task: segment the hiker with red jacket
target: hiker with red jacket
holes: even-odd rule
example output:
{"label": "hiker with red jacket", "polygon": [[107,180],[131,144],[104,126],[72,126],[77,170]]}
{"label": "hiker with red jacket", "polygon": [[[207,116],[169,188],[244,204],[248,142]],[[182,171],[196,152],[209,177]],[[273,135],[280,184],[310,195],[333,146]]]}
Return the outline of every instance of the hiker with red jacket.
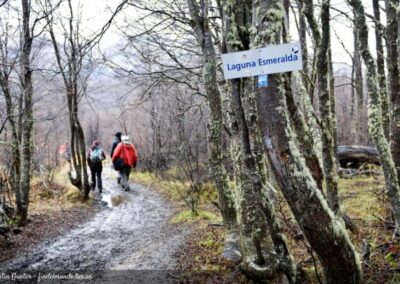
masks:
{"label": "hiker with red jacket", "polygon": [[129,182],[129,176],[132,168],[136,167],[137,160],[138,158],[136,150],[134,146],[130,141],[129,136],[122,136],[121,138],[122,142],[118,144],[113,153],[112,160],[115,169],[119,171],[121,175],[121,184],[122,188],[126,191],[130,191]]}
{"label": "hiker with red jacket", "polygon": [[92,189],[94,190],[96,186],[96,177],[97,179],[97,186],[99,190],[100,194],[102,191],[102,180],[101,176],[103,167],[102,162],[106,157],[104,151],[101,149],[100,144],[98,140],[94,140],[87,154],[87,162],[90,168],[91,174],[92,185]]}

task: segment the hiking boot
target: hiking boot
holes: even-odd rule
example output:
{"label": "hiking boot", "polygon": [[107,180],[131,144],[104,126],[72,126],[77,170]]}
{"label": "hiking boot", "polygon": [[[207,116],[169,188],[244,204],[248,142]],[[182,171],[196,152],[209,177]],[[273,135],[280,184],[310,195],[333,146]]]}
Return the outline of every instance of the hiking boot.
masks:
{"label": "hiking boot", "polygon": [[125,188],[124,187],[124,191],[130,191],[130,187],[129,186]]}
{"label": "hiking boot", "polygon": [[120,184],[121,182],[121,177],[118,177],[117,179],[117,183]]}
{"label": "hiking boot", "polygon": [[99,193],[102,193],[102,188],[99,188]]}

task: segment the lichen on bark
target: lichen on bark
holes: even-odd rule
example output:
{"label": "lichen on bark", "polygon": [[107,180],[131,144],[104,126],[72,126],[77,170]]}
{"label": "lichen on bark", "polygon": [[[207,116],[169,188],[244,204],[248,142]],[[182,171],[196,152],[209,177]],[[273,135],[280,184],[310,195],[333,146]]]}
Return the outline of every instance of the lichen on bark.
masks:
{"label": "lichen on bark", "polygon": [[207,2],[202,2],[200,7],[196,0],[187,0],[188,5],[192,21],[192,27],[196,35],[196,38],[203,54],[203,72],[205,88],[211,113],[210,132],[209,142],[210,152],[209,162],[210,168],[210,174],[218,193],[219,201],[219,206],[223,219],[226,236],[225,248],[230,252],[225,251],[224,254],[229,258],[237,254],[235,250],[235,245],[237,230],[237,224],[235,200],[234,195],[229,187],[227,174],[223,162],[223,125],[222,98],[217,83],[217,59],[213,40],[211,36],[210,27],[208,20],[208,6]]}
{"label": "lichen on bark", "polygon": [[364,8],[360,0],[347,0],[354,10],[355,16],[354,23],[358,31],[358,36],[360,44],[360,51],[366,66],[367,72],[367,83],[369,94],[369,105],[368,114],[369,132],[377,148],[384,174],[386,187],[388,198],[391,204],[393,215],[395,220],[394,239],[398,241],[400,238],[400,199],[399,190],[400,190],[398,174],[390,148],[389,143],[385,135],[382,119],[381,99],[378,82],[376,65],[368,47],[368,29],[364,12]]}

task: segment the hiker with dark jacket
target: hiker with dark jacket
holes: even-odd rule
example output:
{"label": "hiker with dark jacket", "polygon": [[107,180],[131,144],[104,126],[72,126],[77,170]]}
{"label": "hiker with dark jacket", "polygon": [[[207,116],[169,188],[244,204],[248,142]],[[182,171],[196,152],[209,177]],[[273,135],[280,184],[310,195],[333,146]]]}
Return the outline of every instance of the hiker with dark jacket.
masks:
{"label": "hiker with dark jacket", "polygon": [[112,157],[116,147],[117,147],[117,146],[121,141],[121,137],[122,133],[120,132],[116,132],[115,135],[115,137],[111,147],[110,156]]}
{"label": "hiker with dark jacket", "polygon": [[102,162],[106,157],[104,152],[100,146],[100,144],[98,140],[94,140],[87,154],[87,162],[90,168],[91,174],[92,185],[92,189],[94,190],[96,186],[96,177],[97,179],[97,187],[99,190],[99,192],[102,192],[102,180],[101,175],[103,167]]}
{"label": "hiker with dark jacket", "polygon": [[[121,137],[122,133],[120,132],[116,132],[115,135],[115,137],[111,147],[110,156],[112,159],[115,149],[120,142],[121,144]],[[120,184],[121,180],[121,176],[119,171],[117,171],[118,174],[117,179],[117,183]]]}
{"label": "hiker with dark jacket", "polygon": [[[122,142],[118,144],[114,152],[112,157],[112,161],[116,169],[118,169],[121,175],[121,184],[122,188],[126,191],[130,191],[129,182],[129,176],[132,168],[136,167],[137,160],[138,158],[136,150],[134,146],[130,141],[128,136],[122,136],[121,138]],[[120,164],[122,165],[117,165]]]}

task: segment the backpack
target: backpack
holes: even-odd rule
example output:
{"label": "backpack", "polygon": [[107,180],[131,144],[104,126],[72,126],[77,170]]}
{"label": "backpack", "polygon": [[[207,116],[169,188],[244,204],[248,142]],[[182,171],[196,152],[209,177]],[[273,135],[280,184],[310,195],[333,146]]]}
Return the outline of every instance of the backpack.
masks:
{"label": "backpack", "polygon": [[94,148],[96,149],[92,149],[90,153],[90,159],[92,163],[100,163],[102,159],[102,149],[100,148]]}

